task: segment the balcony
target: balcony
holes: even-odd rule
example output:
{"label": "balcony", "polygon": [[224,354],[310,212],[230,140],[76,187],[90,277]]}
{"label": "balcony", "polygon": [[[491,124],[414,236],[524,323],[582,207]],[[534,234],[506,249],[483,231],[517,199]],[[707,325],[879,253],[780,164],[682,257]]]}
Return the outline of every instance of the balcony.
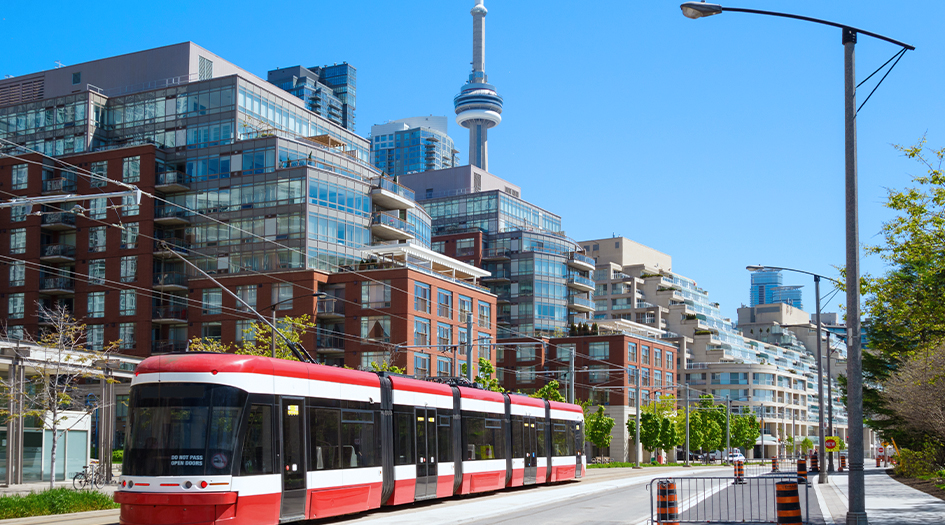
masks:
{"label": "balcony", "polygon": [[595,263],[594,259],[578,252],[572,252],[569,256],[567,263],[570,267],[583,271],[593,271],[595,268]]}
{"label": "balcony", "polygon": [[385,177],[379,177],[370,180],[372,187],[370,193],[373,203],[382,208],[394,210],[405,209],[411,209],[415,207],[415,193],[411,190]]}
{"label": "balcony", "polygon": [[154,221],[156,224],[168,226],[187,225],[191,223],[189,217],[192,213],[177,205],[159,205],[155,207]]}
{"label": "balcony", "polygon": [[510,281],[511,273],[508,269],[493,271],[490,276],[482,277],[480,282]]}
{"label": "balcony", "polygon": [[509,248],[500,247],[498,248],[491,248],[483,250],[482,259],[484,261],[491,261],[510,260],[510,252]]}
{"label": "balcony", "polygon": [[178,254],[186,255],[192,246],[181,238],[173,237],[169,237],[154,241],[154,257],[163,258],[171,258]]}
{"label": "balcony", "polygon": [[188,346],[188,341],[184,340],[179,340],[172,339],[168,340],[153,340],[151,347],[151,354],[181,353],[186,351]]}
{"label": "balcony", "polygon": [[155,189],[165,193],[171,193],[175,192],[188,191],[192,182],[192,178],[185,173],[178,171],[165,171],[157,175]]}
{"label": "balcony", "polygon": [[594,281],[588,278],[580,276],[572,276],[568,278],[566,285],[570,288],[585,292],[591,292],[595,290],[595,285]]}
{"label": "balcony", "polygon": [[575,311],[588,313],[594,311],[595,307],[593,301],[580,297],[574,296],[570,296],[568,303],[568,308]]}
{"label": "balcony", "polygon": [[63,178],[56,178],[56,179],[43,180],[42,193],[45,194],[54,194],[73,193],[77,191],[77,185],[75,180]]}
{"label": "balcony", "polygon": [[75,262],[76,248],[74,245],[62,244],[46,244],[41,247],[40,259],[44,262],[51,263],[60,263]]}
{"label": "balcony", "polygon": [[179,272],[165,272],[154,274],[153,280],[153,288],[160,291],[186,291],[188,288],[188,278],[186,274]]}
{"label": "balcony", "polygon": [[344,305],[343,301],[337,298],[326,298],[324,299],[320,299],[317,303],[317,318],[327,319],[332,318],[344,318]]}
{"label": "balcony", "polygon": [[382,212],[376,212],[372,214],[371,223],[371,230],[373,235],[379,239],[390,240],[409,240],[414,238],[413,234],[409,232],[408,224],[403,220],[395,216]]}
{"label": "balcony", "polygon": [[335,335],[318,335],[316,342],[317,350],[320,352],[324,351],[337,350],[344,351],[345,345],[345,340],[343,337]]}
{"label": "balcony", "polygon": [[41,220],[41,228],[45,230],[56,231],[75,230],[76,226],[76,218],[75,214],[68,212],[55,212],[53,213],[43,213]]}
{"label": "balcony", "polygon": [[188,312],[187,307],[181,306],[166,306],[164,307],[156,307],[152,309],[152,322],[159,324],[175,324],[186,323],[188,320]]}
{"label": "balcony", "polygon": [[53,295],[73,294],[75,290],[75,284],[73,279],[64,277],[45,277],[40,280],[40,292],[44,294]]}

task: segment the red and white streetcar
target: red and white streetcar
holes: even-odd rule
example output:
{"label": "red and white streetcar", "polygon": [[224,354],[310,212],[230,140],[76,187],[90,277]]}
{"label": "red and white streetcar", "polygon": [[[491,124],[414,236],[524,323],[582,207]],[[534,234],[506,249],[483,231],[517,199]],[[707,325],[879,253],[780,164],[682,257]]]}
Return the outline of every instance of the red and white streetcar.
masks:
{"label": "red and white streetcar", "polygon": [[340,515],[429,499],[581,478],[587,465],[583,453],[583,413],[579,406],[381,373],[373,373],[263,357],[226,354],[183,354],[151,357],[139,364],[131,389],[129,427],[120,486],[114,500],[121,504],[120,523],[128,525],[188,524],[270,524]]}

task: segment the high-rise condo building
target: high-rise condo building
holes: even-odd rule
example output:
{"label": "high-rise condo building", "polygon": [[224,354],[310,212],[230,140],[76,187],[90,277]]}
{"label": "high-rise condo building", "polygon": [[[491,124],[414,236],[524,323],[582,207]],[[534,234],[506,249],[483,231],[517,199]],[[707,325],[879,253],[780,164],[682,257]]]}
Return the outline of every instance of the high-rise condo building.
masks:
{"label": "high-rise condo building", "polygon": [[451,138],[447,135],[447,117],[427,116],[402,119],[371,127],[371,154],[372,164],[381,171],[391,177],[424,171],[451,168],[458,164],[458,153]]}
{"label": "high-rise condo building", "polygon": [[346,63],[307,68],[300,66],[276,69],[268,72],[267,81],[291,93],[304,101],[308,110],[353,132],[355,128],[356,98],[356,87],[357,73],[356,68]]}
{"label": "high-rise condo building", "polygon": [[763,269],[751,272],[750,305],[752,307],[767,304],[785,303],[799,309],[803,309],[802,296],[802,286],[792,285],[784,286],[782,272],[778,270]]}

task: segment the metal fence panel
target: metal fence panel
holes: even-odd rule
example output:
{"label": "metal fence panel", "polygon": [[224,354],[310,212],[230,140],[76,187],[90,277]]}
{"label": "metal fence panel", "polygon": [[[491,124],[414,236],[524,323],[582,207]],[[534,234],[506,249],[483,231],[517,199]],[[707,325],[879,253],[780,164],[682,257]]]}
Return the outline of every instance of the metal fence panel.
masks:
{"label": "metal fence panel", "polygon": [[[763,476],[745,478],[737,484],[734,477],[700,477],[654,478],[647,489],[651,492],[651,508],[650,523],[657,524],[666,522],[687,523],[713,523],[717,524],[740,523],[777,523],[776,496],[776,483],[780,481],[797,481],[796,475],[775,474],[769,473]],[[679,511],[678,519],[660,521],[657,514],[656,489],[660,482],[671,482],[675,484]],[[797,483],[803,523],[810,524],[809,509],[809,484]]]}

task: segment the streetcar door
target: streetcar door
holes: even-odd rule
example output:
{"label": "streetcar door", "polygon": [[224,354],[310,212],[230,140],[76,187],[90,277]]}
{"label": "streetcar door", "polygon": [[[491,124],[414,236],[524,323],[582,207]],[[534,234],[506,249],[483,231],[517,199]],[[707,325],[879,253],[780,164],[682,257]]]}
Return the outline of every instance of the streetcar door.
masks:
{"label": "streetcar door", "polygon": [[437,455],[436,410],[432,408],[416,408],[416,435],[417,467],[415,500],[436,497],[437,479]]}
{"label": "streetcar door", "polygon": [[306,486],[304,452],[304,430],[303,417],[304,398],[298,398],[282,397],[281,421],[282,425],[282,453],[281,457],[282,487],[281,520],[304,518],[306,494]]}
{"label": "streetcar door", "polygon": [[574,442],[576,465],[575,478],[581,478],[582,474],[583,458],[585,446],[584,440],[583,425],[580,421],[573,424],[574,428]]}
{"label": "streetcar door", "polygon": [[534,484],[537,478],[537,442],[536,417],[524,417],[523,439],[524,441],[523,446],[525,458],[524,459],[525,465],[523,482],[525,485]]}

